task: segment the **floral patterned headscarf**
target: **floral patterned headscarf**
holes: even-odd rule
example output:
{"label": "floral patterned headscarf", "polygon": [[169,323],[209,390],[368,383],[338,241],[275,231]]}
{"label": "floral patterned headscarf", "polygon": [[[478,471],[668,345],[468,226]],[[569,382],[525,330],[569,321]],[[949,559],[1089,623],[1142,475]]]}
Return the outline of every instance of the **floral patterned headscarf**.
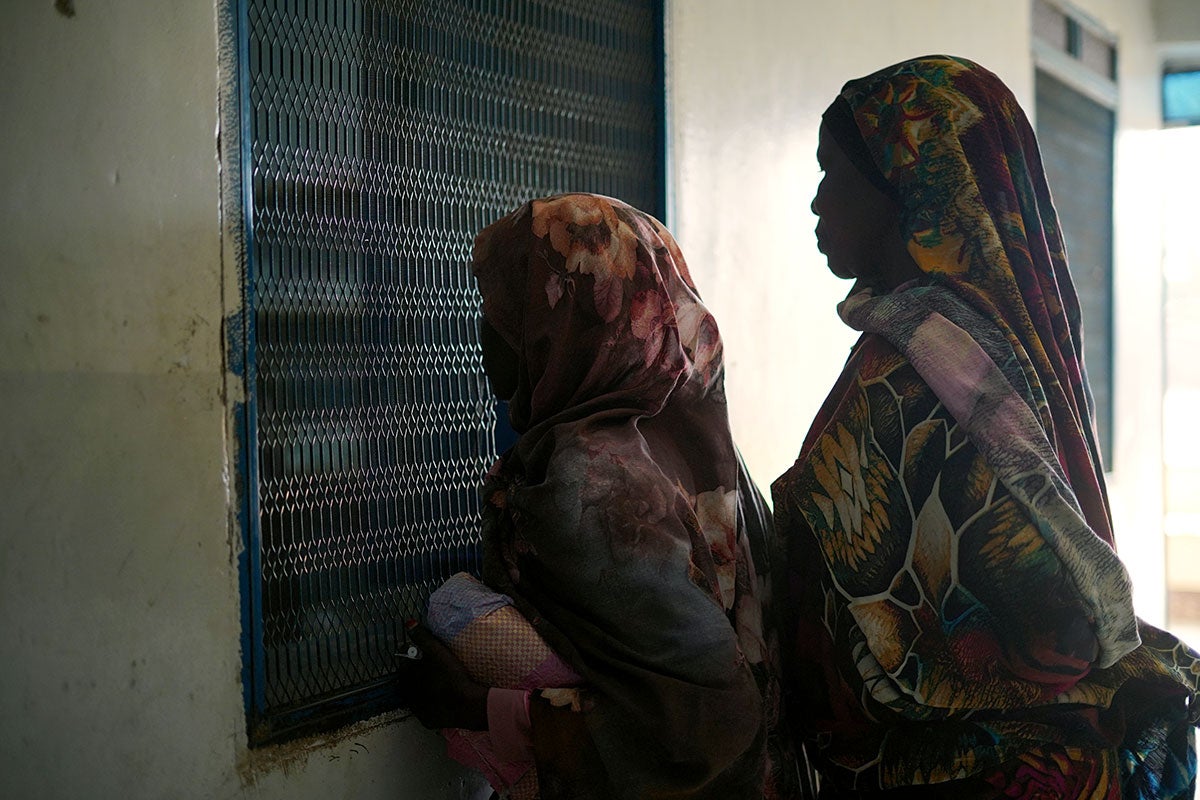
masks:
{"label": "floral patterned headscarf", "polygon": [[[720,375],[722,348],[715,322],[699,299],[675,241],[658,221],[612,199],[576,194],[535,201],[485,230],[478,238],[473,258],[486,318],[520,357],[519,386],[510,404],[513,427],[523,433],[536,426],[588,414],[597,402],[657,414],[678,387],[703,397]],[[712,398],[724,404],[720,390]]]}
{"label": "floral patterned headscarf", "polygon": [[[485,490],[485,582],[511,596],[547,641],[584,678],[588,689],[583,718],[592,747],[576,747],[580,764],[537,763],[543,794],[556,785],[569,797],[762,797],[770,711],[763,699],[773,681],[761,603],[764,591],[751,550],[765,572],[767,523],[760,497],[744,473],[730,434],[723,385],[722,345],[714,319],[700,300],[676,242],[658,221],[618,201],[595,195],[574,194],[533,201],[482,231],[475,244],[474,265],[486,319],[518,356],[518,383],[510,404],[511,421],[522,437],[494,468]],[[570,735],[534,725],[534,742],[576,742]]]}

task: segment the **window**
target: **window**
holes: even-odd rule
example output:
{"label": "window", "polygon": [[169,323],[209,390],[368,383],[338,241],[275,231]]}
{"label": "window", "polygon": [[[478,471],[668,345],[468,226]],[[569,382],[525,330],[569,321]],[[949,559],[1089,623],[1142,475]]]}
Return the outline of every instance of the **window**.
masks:
{"label": "window", "polygon": [[1200,125],[1200,68],[1184,70],[1168,70],[1163,77],[1163,112],[1164,122],[1169,125]]}
{"label": "window", "polygon": [[473,237],[480,228],[531,197],[575,189],[612,194],[661,216],[663,201],[662,6],[641,0],[231,0],[239,38],[240,161],[246,266],[243,342],[230,359],[244,362],[246,399],[241,411],[245,552],[243,571],[245,689],[250,742],[253,746],[352,721],[391,707],[387,685],[403,620],[418,613],[428,592],[456,570],[478,571],[478,484],[495,454],[497,417],[482,374],[477,337],[478,300],[468,266]]}

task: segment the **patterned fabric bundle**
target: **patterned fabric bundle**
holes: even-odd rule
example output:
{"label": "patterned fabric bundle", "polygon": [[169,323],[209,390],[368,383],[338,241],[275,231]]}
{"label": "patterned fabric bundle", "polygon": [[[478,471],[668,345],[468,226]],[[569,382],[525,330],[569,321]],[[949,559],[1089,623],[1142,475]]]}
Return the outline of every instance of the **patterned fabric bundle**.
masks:
{"label": "patterned fabric bundle", "polygon": [[484,581],[510,597],[542,637],[584,679],[584,711],[532,725],[542,798],[749,798],[802,796],[795,759],[778,718],[777,649],[767,603],[771,552],[765,507],[742,467],[730,434],[724,393],[722,346],[715,322],[700,300],[675,241],[656,220],[613,199],[575,194],[534,201],[484,230],[476,240],[474,264],[486,319],[519,356],[519,383],[510,403],[510,420],[522,437],[495,466],[484,488]]}
{"label": "patterned fabric bundle", "polygon": [[[430,631],[447,645],[477,683],[492,687],[529,690],[577,686],[581,679],[546,644],[529,623],[512,605],[510,598],[492,591],[468,574],[459,572],[430,595],[426,620]],[[449,756],[465,765],[480,770],[496,790],[512,800],[530,800],[537,797],[537,774],[531,762],[508,762],[497,755],[488,732],[448,729],[442,732],[447,739]]]}
{"label": "patterned fabric bundle", "polygon": [[796,464],[774,484],[777,528],[786,539],[794,618],[786,626],[792,708],[818,746],[817,763],[833,789],[876,790],[937,783],[946,797],[1190,797],[1196,773],[1192,743],[1200,665],[1196,652],[1134,617],[1127,575],[1115,552],[1082,355],[1078,305],[1033,133],[1015,100],[995,75],[966,60],[936,56],[906,62],[845,85],[842,94],[873,160],[900,200],[902,234],[923,278],[883,295],[857,285],[838,309],[845,323],[864,333],[807,436]]}

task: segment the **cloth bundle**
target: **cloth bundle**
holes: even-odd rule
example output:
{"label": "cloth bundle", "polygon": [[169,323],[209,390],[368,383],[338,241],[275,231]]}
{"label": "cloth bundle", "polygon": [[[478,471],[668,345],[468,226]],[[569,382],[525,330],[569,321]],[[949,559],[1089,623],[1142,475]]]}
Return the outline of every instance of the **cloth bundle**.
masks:
{"label": "cloth bundle", "polygon": [[[538,690],[579,685],[582,680],[544,641],[506,595],[496,593],[467,573],[457,573],[430,595],[426,623],[431,632],[450,648],[475,681],[490,687],[509,689]],[[514,800],[531,800],[538,796],[538,781],[533,763],[508,761],[500,757],[490,732],[444,729],[448,754],[461,764],[482,772],[495,790]]]}

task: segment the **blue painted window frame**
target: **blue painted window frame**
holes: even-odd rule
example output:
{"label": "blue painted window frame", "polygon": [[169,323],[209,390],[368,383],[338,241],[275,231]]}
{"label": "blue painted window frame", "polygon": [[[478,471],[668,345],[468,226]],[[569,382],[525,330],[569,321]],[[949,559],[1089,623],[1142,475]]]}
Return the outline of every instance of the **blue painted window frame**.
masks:
{"label": "blue painted window frame", "polygon": [[[253,255],[256,205],[253,170],[252,114],[249,39],[247,22],[250,4],[258,0],[228,0],[223,9],[226,29],[234,32],[237,64],[235,86],[240,193],[244,266],[241,312],[227,318],[229,372],[244,381],[244,400],[234,404],[231,412],[237,441],[235,450],[237,523],[243,539],[238,561],[242,598],[242,674],[249,745],[265,745],[344,725],[396,708],[397,698],[393,684],[386,678],[286,708],[272,708],[267,699],[264,646],[262,530],[259,485],[260,474],[258,409],[260,400],[256,386],[256,307],[255,280],[257,264]],[[666,156],[663,2],[650,2],[654,30],[656,97],[659,124],[654,146],[658,169],[652,178],[658,185],[653,199],[638,204],[663,218],[666,204],[665,160]],[[496,447],[502,450],[515,436],[503,422],[495,427]],[[551,186],[552,191],[580,190],[607,191],[607,186],[568,186]],[[500,5],[519,3],[526,0],[501,0]],[[295,0],[314,4],[319,0]],[[537,193],[548,193],[543,186]],[[479,565],[470,563],[473,572]]]}

